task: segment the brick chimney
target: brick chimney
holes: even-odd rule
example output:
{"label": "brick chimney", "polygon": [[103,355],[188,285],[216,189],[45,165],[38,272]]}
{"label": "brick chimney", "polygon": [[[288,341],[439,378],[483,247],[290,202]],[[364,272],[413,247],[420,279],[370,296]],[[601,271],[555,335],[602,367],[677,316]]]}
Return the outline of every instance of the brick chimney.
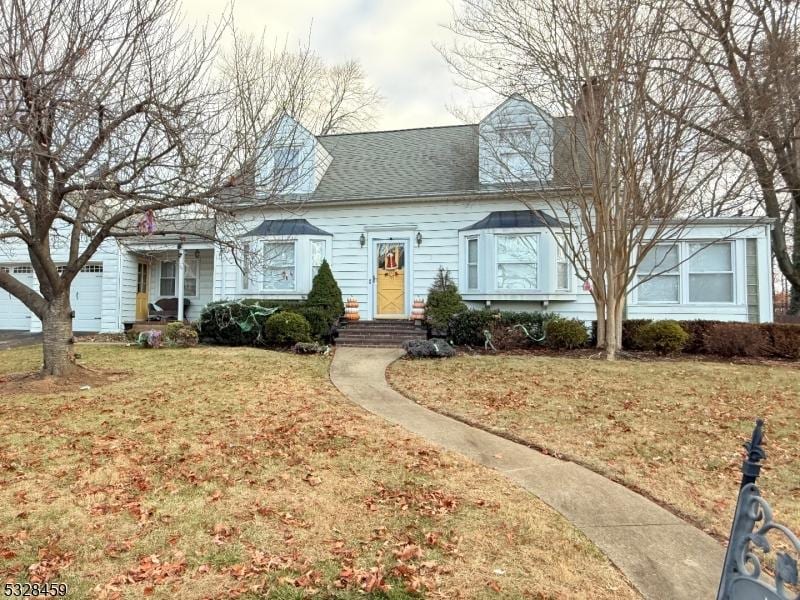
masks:
{"label": "brick chimney", "polygon": [[598,76],[592,76],[590,80],[582,84],[580,95],[575,104],[575,115],[579,120],[585,124],[594,122],[596,124],[602,121],[603,117],[605,88],[601,80]]}

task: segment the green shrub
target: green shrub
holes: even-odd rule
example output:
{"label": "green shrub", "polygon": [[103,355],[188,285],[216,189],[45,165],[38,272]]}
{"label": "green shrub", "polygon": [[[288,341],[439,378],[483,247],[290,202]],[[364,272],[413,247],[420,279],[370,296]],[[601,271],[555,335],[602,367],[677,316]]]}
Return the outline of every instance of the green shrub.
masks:
{"label": "green shrub", "polygon": [[[264,345],[264,326],[267,318],[281,308],[274,305],[287,303],[262,300],[243,300],[241,301],[219,301],[208,304],[202,311],[198,322],[200,338],[203,342],[231,346],[257,346]],[[299,306],[296,301],[293,306]]]}
{"label": "green shrub", "polygon": [[493,325],[499,321],[500,317],[498,311],[484,310],[467,310],[454,315],[450,318],[448,327],[449,339],[456,345],[484,346],[485,338],[483,333],[486,329],[491,330]]}
{"label": "green shrub", "polygon": [[747,323],[729,322],[731,323],[721,322],[710,327],[704,338],[704,347],[706,352],[728,357],[740,356],[749,357],[756,357],[764,355],[769,346],[769,338],[766,332],[758,325]]}
{"label": "green shrub", "polygon": [[329,313],[329,317],[332,323],[344,315],[344,304],[341,291],[334,277],[327,260],[323,260],[318,272],[314,278],[312,283],[312,287],[305,302],[306,306],[321,308]]}
{"label": "green shrub", "polygon": [[553,318],[548,321],[545,325],[545,342],[550,348],[557,349],[574,349],[582,347],[588,342],[589,336],[584,325],[581,321],[575,319]]}
{"label": "green shrub", "polygon": [[[541,312],[506,311],[486,310],[466,310],[451,317],[448,328],[448,335],[453,344],[461,345],[483,346],[485,341],[484,331],[491,331],[493,338],[493,342],[498,349],[511,349],[530,346],[539,343],[528,337],[541,338],[544,330],[544,325],[547,321],[556,317],[553,313]],[[523,326],[528,335],[522,330]]]}
{"label": "green shrub", "polygon": [[433,284],[429,290],[426,307],[426,318],[433,330],[447,332],[449,321],[455,314],[468,310],[460,294],[447,269],[440,267]]}
{"label": "green shrub", "polygon": [[[167,327],[166,334],[166,338],[167,342],[170,346],[182,348],[194,347],[198,344],[199,338],[198,332],[193,326],[183,323],[172,323]],[[173,327],[173,325],[178,325],[178,327]]]}
{"label": "green shrub", "polygon": [[337,319],[332,316],[332,312],[319,306],[301,306],[288,309],[288,312],[296,313],[304,317],[309,322],[311,336],[315,339],[323,341],[330,341],[331,333],[331,329]]}
{"label": "green shrub", "polygon": [[175,334],[184,327],[187,326],[181,321],[174,321],[176,322],[171,322],[167,324],[166,328],[165,335],[167,341],[171,340]]}
{"label": "green shrub", "polygon": [[639,326],[636,331],[634,341],[636,348],[661,354],[670,354],[680,352],[685,346],[689,338],[689,334],[682,328],[678,322],[671,320],[663,320],[661,321],[655,321]]}
{"label": "green shrub", "polygon": [[290,346],[299,342],[311,342],[310,326],[307,320],[301,315],[293,312],[286,311],[282,311],[271,315],[266,320],[264,327],[264,339],[267,345],[286,346]]}

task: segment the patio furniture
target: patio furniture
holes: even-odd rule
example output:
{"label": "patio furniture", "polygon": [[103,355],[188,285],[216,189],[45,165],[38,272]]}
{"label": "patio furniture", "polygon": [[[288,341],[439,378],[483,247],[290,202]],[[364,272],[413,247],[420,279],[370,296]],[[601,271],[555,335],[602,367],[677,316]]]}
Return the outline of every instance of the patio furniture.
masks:
{"label": "patio furniture", "polygon": [[[178,316],[178,298],[163,298],[153,303],[148,303],[148,321],[155,321],[164,322],[177,320]],[[191,303],[189,299],[184,299],[183,304],[183,313],[185,318]]]}

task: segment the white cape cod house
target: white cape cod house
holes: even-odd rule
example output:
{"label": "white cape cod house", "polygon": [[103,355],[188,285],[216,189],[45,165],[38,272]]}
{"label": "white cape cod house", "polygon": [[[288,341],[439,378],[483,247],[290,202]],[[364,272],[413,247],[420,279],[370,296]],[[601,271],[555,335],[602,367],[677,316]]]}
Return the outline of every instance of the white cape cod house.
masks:
{"label": "white cape cod house", "polygon": [[[146,319],[150,302],[182,296],[190,301],[185,317],[196,320],[204,305],[213,300],[246,298],[301,299],[310,291],[312,279],[323,258],[328,260],[345,297],[358,299],[361,320],[408,318],[414,298],[424,298],[440,266],[449,269],[469,306],[511,310],[550,311],[588,321],[595,317],[591,297],[557,243],[546,212],[536,207],[536,197],[548,192],[547,186],[525,204],[500,183],[499,172],[524,168],[515,148],[488,148],[488,139],[531,139],[536,159],[543,165],[552,164],[552,133],[559,123],[517,95],[505,101],[479,124],[320,136],[294,126],[292,138],[272,152],[295,179],[286,205],[269,211],[250,209],[253,194],[258,194],[258,177],[231,192],[231,201],[242,203],[238,214],[241,246],[266,259],[251,266],[201,235],[214,224],[199,219],[195,225],[198,235],[181,238],[156,234],[134,242],[107,241],[74,282],[72,292],[75,331],[117,332],[126,324]],[[762,322],[772,320],[771,258],[768,220],[735,217],[702,219],[683,229],[678,239],[665,239],[639,271],[663,273],[630,292],[627,318],[711,319]],[[40,331],[41,325],[20,302],[0,290],[0,329]],[[33,276],[24,246],[0,254],[0,268],[31,284]],[[551,193],[564,193],[554,181]],[[269,159],[260,170],[270,171]],[[56,260],[62,249],[53,247]]]}

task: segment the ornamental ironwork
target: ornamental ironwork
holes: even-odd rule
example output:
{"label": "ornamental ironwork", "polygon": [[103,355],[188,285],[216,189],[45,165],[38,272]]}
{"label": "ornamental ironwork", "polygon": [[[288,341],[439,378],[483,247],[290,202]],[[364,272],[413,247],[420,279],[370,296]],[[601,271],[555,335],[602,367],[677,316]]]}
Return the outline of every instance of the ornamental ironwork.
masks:
{"label": "ornamental ironwork", "polygon": [[761,467],[761,463],[766,457],[763,445],[763,420],[758,419],[750,441],[745,444],[747,455],[742,466],[742,480],[718,593],[717,600],[800,600],[800,593],[796,592],[798,584],[798,569],[797,560],[783,550],[775,552],[774,566],[769,567],[770,573],[762,567],[759,550],[765,558],[772,555],[773,547],[767,536],[773,534],[780,535],[794,553],[800,555],[800,539],[785,526],[774,521],[772,508],[761,495],[756,483]]}

